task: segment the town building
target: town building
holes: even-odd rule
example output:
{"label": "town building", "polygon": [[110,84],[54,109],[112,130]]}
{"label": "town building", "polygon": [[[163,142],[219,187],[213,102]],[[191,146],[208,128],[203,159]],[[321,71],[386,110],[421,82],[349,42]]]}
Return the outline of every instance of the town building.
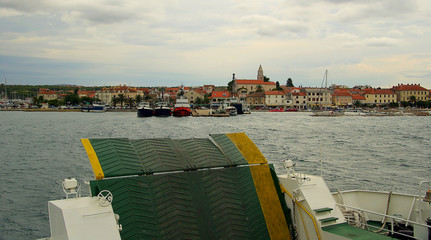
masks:
{"label": "town building", "polygon": [[352,100],[354,105],[356,105],[358,103],[362,105],[363,104],[365,104],[365,100],[366,100],[364,96],[359,94],[360,93],[353,93],[352,96]]}
{"label": "town building", "polygon": [[214,103],[218,102],[227,101],[230,99],[231,95],[228,91],[213,91],[210,97],[209,96],[210,101]]}
{"label": "town building", "polygon": [[365,104],[371,105],[375,104],[379,106],[383,105],[387,105],[390,103],[397,102],[397,98],[396,94],[392,91],[388,89],[379,89],[367,88],[362,91],[362,94],[365,98]]}
{"label": "town building", "polygon": [[399,102],[404,101],[410,101],[412,96],[413,96],[416,101],[427,101],[430,99],[429,90],[423,87],[418,84],[409,84],[405,85],[401,84],[397,84],[399,85],[393,87],[392,89],[395,93],[397,97],[397,101]]}
{"label": "town building", "polygon": [[292,108],[299,109],[305,109],[307,105],[307,97],[305,92],[295,92],[297,91],[289,93],[286,94],[288,101],[290,101],[291,105],[290,107]]}
{"label": "town building", "polygon": [[285,107],[287,104],[286,100],[285,93],[280,91],[266,91],[265,94],[265,104],[269,107]]}
{"label": "town building", "polygon": [[129,87],[125,85],[118,85],[120,86],[106,87],[105,87],[98,91],[96,91],[95,97],[99,99],[104,103],[106,104],[110,104],[112,103],[114,98],[118,98],[121,94],[126,99],[131,99],[129,98],[136,99],[137,94],[142,96],[143,97],[144,96],[143,91],[133,87]]}
{"label": "town building", "polygon": [[205,91],[198,88],[194,89],[192,89],[187,92],[184,93],[184,98],[185,96],[188,100],[188,102],[192,104],[195,103],[196,99],[201,98],[199,99],[204,100],[206,92]]}
{"label": "town building", "polygon": [[304,88],[303,91],[305,92],[307,99],[307,107],[312,108],[318,107],[316,108],[328,107],[332,106],[332,95],[331,91],[325,88]]}
{"label": "town building", "polygon": [[[341,107],[348,107],[353,105],[353,97],[351,93],[347,90],[342,89],[345,91],[334,91],[334,93],[332,95],[332,101],[334,106]],[[334,89],[337,90],[339,89]]]}
{"label": "town building", "polygon": [[44,100],[53,100],[58,99],[58,93],[56,91],[48,90],[50,89],[40,88],[37,94],[37,98],[43,97]]}
{"label": "town building", "polygon": [[265,106],[265,93],[263,92],[254,92],[252,93],[247,95],[246,100],[247,104],[252,107],[261,107]]}
{"label": "town building", "polygon": [[234,73],[233,77],[234,83],[233,81],[232,89],[233,93],[237,95],[239,99],[244,100],[247,96],[247,94],[249,94],[253,92],[260,91],[266,92],[267,91],[271,91],[276,88],[276,84],[273,82],[269,82],[271,81],[265,82],[264,79],[263,70],[261,65],[260,65],[258,70],[257,79],[253,80],[247,79],[236,79]]}

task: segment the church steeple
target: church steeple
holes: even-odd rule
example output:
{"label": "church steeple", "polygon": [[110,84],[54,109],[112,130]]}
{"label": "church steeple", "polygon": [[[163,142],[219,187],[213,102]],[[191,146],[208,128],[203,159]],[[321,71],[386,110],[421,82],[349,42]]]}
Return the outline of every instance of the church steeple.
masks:
{"label": "church steeple", "polygon": [[257,78],[258,80],[262,80],[263,82],[264,79],[263,70],[261,65],[260,64],[258,71]]}

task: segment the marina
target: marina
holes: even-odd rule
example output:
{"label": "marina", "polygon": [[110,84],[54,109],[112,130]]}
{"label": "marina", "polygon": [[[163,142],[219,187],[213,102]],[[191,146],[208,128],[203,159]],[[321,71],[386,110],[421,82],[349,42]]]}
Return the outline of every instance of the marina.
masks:
{"label": "marina", "polygon": [[[86,138],[197,138],[208,138],[209,134],[245,132],[274,167],[278,174],[286,172],[282,161],[290,159],[297,163],[296,171],[314,175],[322,174],[331,191],[355,189],[365,189],[379,191],[390,191],[417,194],[419,181],[429,178],[430,169],[429,160],[431,145],[430,139],[431,129],[428,117],[394,116],[389,118],[371,117],[361,118],[345,116],[341,118],[312,118],[308,112],[284,113],[255,112],[236,116],[231,118],[136,118],[136,112],[107,112],[103,114],[90,114],[75,112],[0,112],[1,118],[9,124],[2,124],[1,151],[4,161],[0,176],[2,192],[0,199],[4,206],[0,209],[1,224],[0,239],[36,239],[49,236],[49,227],[47,201],[62,198],[61,181],[66,177],[76,177],[80,182],[95,179],[88,160],[79,139]],[[89,194],[87,187],[82,189],[84,196]]]}

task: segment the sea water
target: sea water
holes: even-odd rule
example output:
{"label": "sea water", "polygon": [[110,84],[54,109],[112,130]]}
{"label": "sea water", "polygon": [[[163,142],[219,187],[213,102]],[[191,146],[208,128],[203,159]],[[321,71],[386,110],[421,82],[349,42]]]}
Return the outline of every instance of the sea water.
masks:
{"label": "sea water", "polygon": [[[260,112],[232,117],[197,117],[137,118],[136,112],[83,113],[79,112],[0,112],[0,240],[35,239],[50,236],[47,201],[64,198],[60,182],[67,177],[76,177],[80,182],[93,179],[92,169],[85,151],[80,141],[81,138],[97,138],[118,137],[135,139],[140,138],[207,138],[209,134],[224,133],[245,132],[258,147],[269,162],[274,164],[277,173],[284,173],[283,160],[292,159],[296,164],[296,170],[310,174],[323,175],[331,191],[354,189],[365,189],[411,193],[418,194],[418,182],[425,180],[430,181],[431,137],[430,117],[401,116],[383,117],[346,116],[333,118],[313,117],[308,112]],[[88,190],[83,186],[83,195],[88,194]]]}

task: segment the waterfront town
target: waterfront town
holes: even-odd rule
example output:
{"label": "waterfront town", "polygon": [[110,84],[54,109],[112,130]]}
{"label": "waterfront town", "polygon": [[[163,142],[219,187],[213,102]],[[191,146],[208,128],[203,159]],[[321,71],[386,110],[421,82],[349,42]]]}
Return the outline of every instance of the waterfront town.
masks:
{"label": "waterfront town", "polygon": [[412,107],[423,108],[429,108],[431,104],[431,91],[415,83],[399,84],[390,88],[384,88],[360,85],[350,88],[346,86],[333,84],[329,86],[311,87],[294,86],[292,79],[288,79],[285,83],[273,82],[263,74],[262,66],[259,66],[256,79],[238,79],[233,73],[232,80],[225,86],[206,85],[193,87],[184,86],[166,87],[135,87],[123,85],[99,87],[67,86],[52,86],[57,89],[39,88],[37,92],[9,90],[13,88],[2,83],[0,109],[47,109],[76,108],[95,103],[100,103],[115,109],[134,109],[142,102],[156,103],[162,101],[173,105],[181,91],[191,106],[198,106],[205,104],[228,102],[234,99],[242,101],[248,104],[252,110],[259,109],[293,109],[297,110],[314,109],[325,107],[350,108],[360,107],[387,108]]}

